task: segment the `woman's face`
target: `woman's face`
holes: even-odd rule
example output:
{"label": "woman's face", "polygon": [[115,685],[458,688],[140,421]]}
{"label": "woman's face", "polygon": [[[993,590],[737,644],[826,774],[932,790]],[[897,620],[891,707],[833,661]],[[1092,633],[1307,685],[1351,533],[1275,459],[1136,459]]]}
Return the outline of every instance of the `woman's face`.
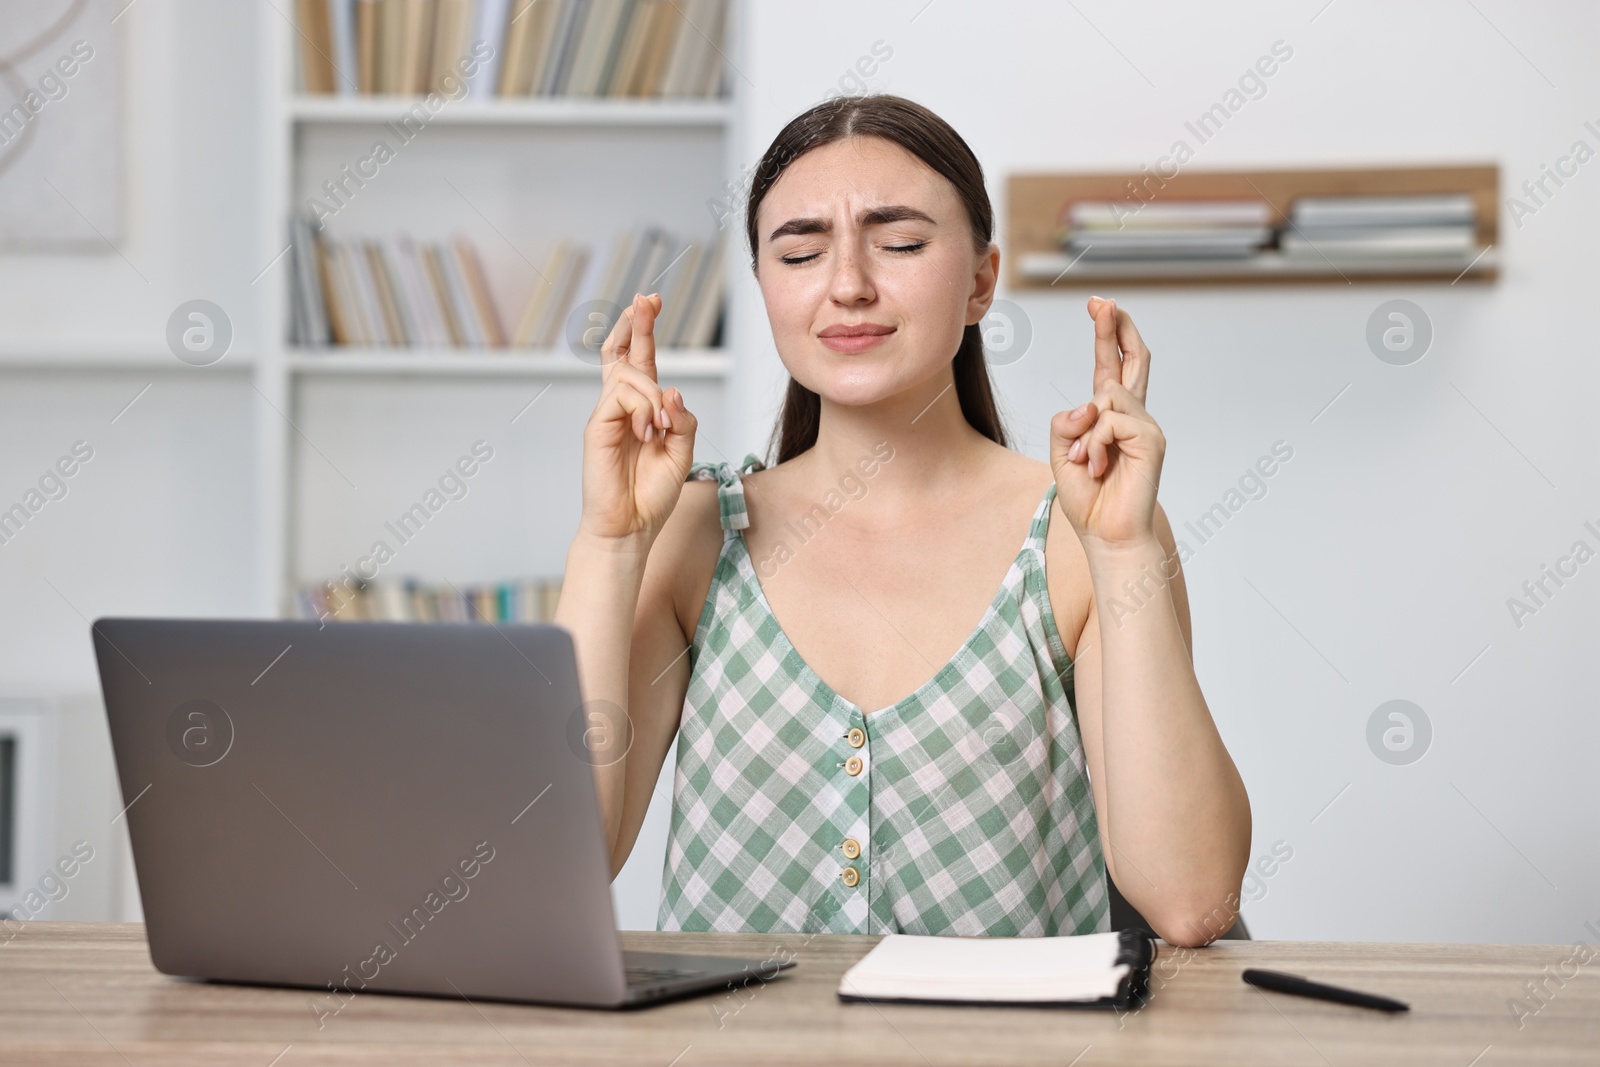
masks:
{"label": "woman's face", "polygon": [[982,255],[975,251],[968,215],[952,184],[902,147],[878,137],[854,137],[809,151],[790,164],[759,206],[757,274],[778,352],[790,374],[805,387],[834,402],[853,405],[874,403],[945,374],[959,346],[964,326],[980,321],[993,299],[998,250],[992,243]]}

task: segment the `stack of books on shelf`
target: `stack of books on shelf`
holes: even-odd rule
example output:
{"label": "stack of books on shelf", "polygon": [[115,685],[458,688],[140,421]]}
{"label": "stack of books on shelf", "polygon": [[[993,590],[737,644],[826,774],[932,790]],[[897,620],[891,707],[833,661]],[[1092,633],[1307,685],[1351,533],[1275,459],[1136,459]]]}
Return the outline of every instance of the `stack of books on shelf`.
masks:
{"label": "stack of books on shelf", "polygon": [[1291,206],[1290,223],[1281,233],[1278,246],[1288,259],[1347,259],[1436,258],[1459,259],[1465,263],[1478,253],[1476,207],[1470,194],[1369,196],[1314,196],[1297,198]]}
{"label": "stack of books on shelf", "polygon": [[520,347],[553,348],[564,341],[575,344],[576,338],[565,336],[570,328],[587,328],[587,322],[572,323],[572,310],[590,301],[602,301],[613,311],[626,307],[636,293],[660,292],[663,307],[653,330],[658,348],[706,348],[719,343],[722,307],[724,242],[716,240],[689,243],[653,225],[622,234],[598,257],[589,247],[560,241],[550,253],[512,339]]}
{"label": "stack of books on shelf", "polygon": [[479,348],[505,345],[507,340],[476,249],[464,236],[436,244],[419,244],[404,236],[381,240],[333,240],[313,233],[306,222],[295,224],[291,343],[307,348],[332,344],[369,347]]}
{"label": "stack of books on shelf", "polygon": [[405,236],[382,239],[334,239],[315,229],[307,218],[294,221],[291,344],[308,350],[336,346],[430,349],[504,349],[510,347],[556,351],[582,343],[582,333],[594,327],[588,316],[574,315],[586,306],[621,311],[637,292],[661,292],[663,308],[655,330],[658,348],[703,348],[720,341],[723,306],[723,241],[688,242],[657,226],[644,226],[623,234],[599,253],[574,241],[559,241],[551,252],[512,331],[508,331],[475,246],[465,236],[438,243],[416,242]]}
{"label": "stack of books on shelf", "polygon": [[1265,200],[1194,200],[1159,201],[1129,204],[1125,201],[1073,201],[1064,207],[1060,238],[1063,251],[1071,258],[1094,260],[1221,258],[1249,258],[1272,241],[1274,210]]}
{"label": "stack of books on shelf", "polygon": [[301,619],[332,621],[548,622],[553,618],[561,587],[561,578],[522,578],[484,585],[430,584],[408,577],[397,581],[354,579],[305,584],[296,591],[296,609]]}
{"label": "stack of books on shelf", "polygon": [[1056,284],[1071,272],[1075,279],[1151,278],[1161,280],[1224,278],[1310,277],[1353,274],[1383,275],[1409,271],[1431,274],[1493,268],[1493,259],[1477,241],[1477,213],[1473,195],[1462,193],[1392,195],[1295,196],[1282,217],[1265,198],[1172,199],[1152,201],[1074,199],[1061,208],[1054,249],[1021,252],[1017,273],[1029,281]]}
{"label": "stack of books on shelf", "polygon": [[712,98],[722,94],[724,47],[730,0],[297,0],[298,87],[305,94],[415,95],[435,91],[454,97],[464,88],[472,97],[519,96]]}

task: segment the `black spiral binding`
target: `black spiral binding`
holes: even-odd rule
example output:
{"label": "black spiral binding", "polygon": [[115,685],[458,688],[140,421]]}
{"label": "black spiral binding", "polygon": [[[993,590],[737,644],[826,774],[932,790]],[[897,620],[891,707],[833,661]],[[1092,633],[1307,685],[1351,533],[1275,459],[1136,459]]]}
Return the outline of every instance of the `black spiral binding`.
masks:
{"label": "black spiral binding", "polygon": [[1108,1005],[1116,1009],[1127,1010],[1139,1008],[1148,1000],[1150,970],[1157,952],[1154,938],[1141,928],[1126,928],[1118,931],[1119,948],[1113,965],[1127,964],[1130,968],[1129,973],[1118,993],[1110,1001]]}

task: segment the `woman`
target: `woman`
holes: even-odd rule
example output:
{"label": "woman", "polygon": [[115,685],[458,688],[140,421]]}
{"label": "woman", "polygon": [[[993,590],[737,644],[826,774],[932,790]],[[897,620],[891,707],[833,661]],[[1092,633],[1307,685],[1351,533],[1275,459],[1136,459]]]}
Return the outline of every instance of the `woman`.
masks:
{"label": "woman", "polygon": [[[961,137],[930,111],[900,97],[870,96],[830,100],[793,119],[770,146],[751,184],[745,234],[778,353],[792,376],[776,433],[777,465],[693,462],[696,422],[678,390],[657,385],[652,332],[660,296],[637,296],[606,340],[602,394],[584,433],[583,516],[570,549],[556,621],[572,631],[591,724],[592,752],[614,875],[631,851],[673,735],[679,742],[660,922],[664,929],[1054,936],[1108,929],[1106,874],[1169,944],[1204,945],[1232,926],[1250,842],[1249,799],[1207,709],[1191,664],[1188,608],[1172,532],[1155,496],[1166,442],[1144,406],[1150,355],[1130,317],[1111,300],[1089,299],[1095,357],[1093,399],[1052,419],[1049,465],[1010,451],[994,405],[978,325],[994,298],[999,259],[981,167]],[[1054,499],[1069,523],[1051,523]]]}

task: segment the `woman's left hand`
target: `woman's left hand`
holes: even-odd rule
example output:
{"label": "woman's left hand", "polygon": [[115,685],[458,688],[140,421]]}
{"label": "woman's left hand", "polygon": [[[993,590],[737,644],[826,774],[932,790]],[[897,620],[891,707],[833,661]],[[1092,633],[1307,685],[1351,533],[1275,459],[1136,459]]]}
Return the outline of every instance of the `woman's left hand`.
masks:
{"label": "woman's left hand", "polygon": [[1153,520],[1159,477],[1165,450],[1165,436],[1144,407],[1151,356],[1128,313],[1117,308],[1114,301],[1091,296],[1087,307],[1095,325],[1094,398],[1073,411],[1056,413],[1051,422],[1050,463],[1055,474],[1061,508],[1088,549],[1138,547],[1156,542]]}

